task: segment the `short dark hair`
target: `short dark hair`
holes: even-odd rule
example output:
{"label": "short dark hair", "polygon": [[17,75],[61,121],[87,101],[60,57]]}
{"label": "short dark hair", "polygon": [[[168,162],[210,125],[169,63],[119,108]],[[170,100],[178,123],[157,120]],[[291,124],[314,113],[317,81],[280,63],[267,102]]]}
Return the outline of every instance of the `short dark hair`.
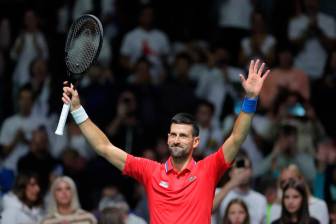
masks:
{"label": "short dark hair", "polygon": [[171,124],[187,124],[192,125],[193,129],[192,134],[194,136],[199,136],[199,127],[195,118],[191,114],[185,113],[177,113],[171,120]]}
{"label": "short dark hair", "polygon": [[215,111],[215,107],[213,103],[205,99],[200,99],[198,103],[198,107],[205,106],[210,109],[212,115],[213,115]]}

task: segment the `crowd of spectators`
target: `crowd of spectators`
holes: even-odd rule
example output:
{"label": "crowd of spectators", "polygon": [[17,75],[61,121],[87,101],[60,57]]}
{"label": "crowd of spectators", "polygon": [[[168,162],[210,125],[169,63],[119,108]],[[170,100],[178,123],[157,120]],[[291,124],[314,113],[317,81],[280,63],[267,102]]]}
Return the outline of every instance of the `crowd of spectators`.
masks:
{"label": "crowd of spectators", "polygon": [[100,17],[104,30],[104,40],[102,50],[96,64],[92,66],[77,87],[84,107],[92,120],[105,132],[113,144],[129,153],[165,163],[169,156],[166,141],[170,118],[179,111],[194,114],[200,126],[200,145],[193,155],[198,161],[218,149],[230,132],[240,108],[242,93],[239,74],[245,74],[249,60],[258,58],[266,62],[271,72],[262,90],[251,130],[234,165],[218,184],[213,209],[212,223],[284,223],[292,216],[286,200],[295,194],[303,199],[298,208],[304,212],[295,219],[320,224],[336,223],[336,108],[332,105],[336,95],[336,15],[331,9],[336,7],[332,0],[212,0],[208,1],[104,0],[66,0],[56,1],[28,0],[0,1],[0,207],[2,223],[54,223],[84,220],[88,223],[149,223],[146,194],[141,186],[133,180],[124,176],[104,159],[95,153],[71,118],[67,121],[64,136],[54,134],[62,104],[61,99],[63,81],[67,79],[64,61],[64,46],[68,29],[72,21],[87,12]]}

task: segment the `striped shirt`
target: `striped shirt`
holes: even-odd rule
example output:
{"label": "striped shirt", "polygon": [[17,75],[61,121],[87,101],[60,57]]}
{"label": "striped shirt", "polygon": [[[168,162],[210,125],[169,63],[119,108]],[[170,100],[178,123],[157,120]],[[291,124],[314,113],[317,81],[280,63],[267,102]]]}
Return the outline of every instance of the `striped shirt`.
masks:
{"label": "striped shirt", "polygon": [[43,220],[41,223],[42,224],[96,224],[97,222],[96,218],[90,213],[85,211],[81,209],[78,209],[75,213],[67,215],[62,215],[56,212],[56,213],[49,215],[45,218]]}

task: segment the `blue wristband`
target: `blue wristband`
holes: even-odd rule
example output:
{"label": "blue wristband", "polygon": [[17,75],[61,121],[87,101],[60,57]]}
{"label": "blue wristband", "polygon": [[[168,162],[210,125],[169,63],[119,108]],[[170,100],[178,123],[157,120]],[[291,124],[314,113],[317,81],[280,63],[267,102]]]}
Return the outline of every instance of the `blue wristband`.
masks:
{"label": "blue wristband", "polygon": [[241,110],[246,113],[254,113],[256,112],[258,97],[254,98],[251,98],[245,97],[243,101]]}

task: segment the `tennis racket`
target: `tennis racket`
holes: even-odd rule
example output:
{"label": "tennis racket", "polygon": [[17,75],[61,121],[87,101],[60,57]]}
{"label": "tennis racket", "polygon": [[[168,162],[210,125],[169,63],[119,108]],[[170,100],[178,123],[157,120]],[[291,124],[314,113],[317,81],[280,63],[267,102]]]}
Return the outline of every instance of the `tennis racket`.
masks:
{"label": "tennis racket", "polygon": [[[65,62],[67,70],[69,77],[69,82],[75,85],[78,81],[85,73],[89,69],[91,65],[95,63],[101,49],[103,40],[103,30],[102,25],[98,18],[94,16],[89,14],[85,14],[77,19],[73,22],[68,33],[65,48]],[[64,128],[66,121],[70,108],[70,104],[63,104],[62,110],[56,130],[55,134],[59,135],[63,135]]]}

